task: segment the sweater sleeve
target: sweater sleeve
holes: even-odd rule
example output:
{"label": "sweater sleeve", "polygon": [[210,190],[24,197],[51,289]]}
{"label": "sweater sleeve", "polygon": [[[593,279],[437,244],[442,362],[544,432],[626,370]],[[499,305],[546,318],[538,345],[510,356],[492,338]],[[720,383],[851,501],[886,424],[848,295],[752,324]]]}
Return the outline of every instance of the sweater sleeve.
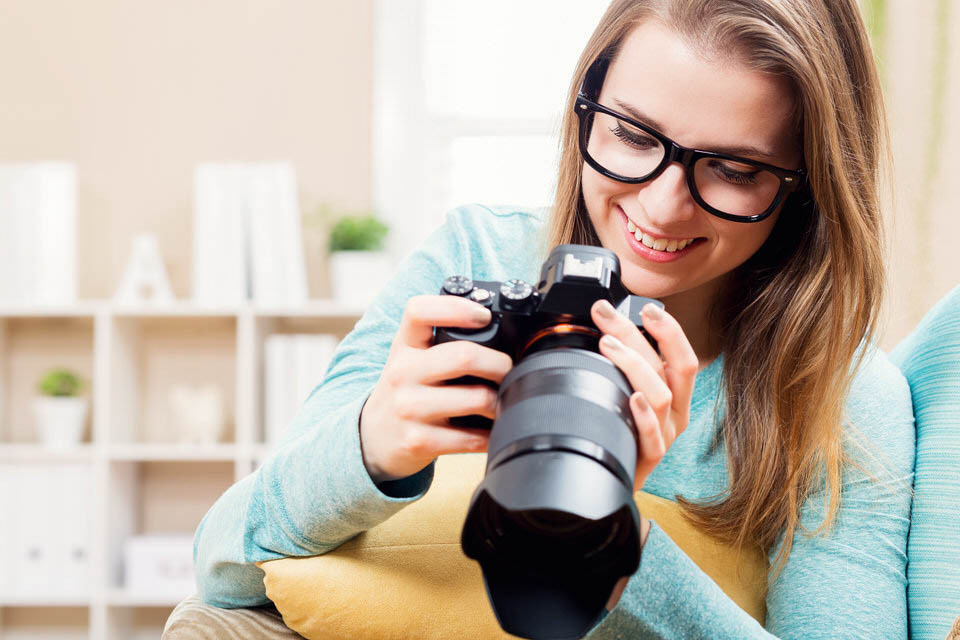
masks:
{"label": "sweater sleeve", "polygon": [[357,534],[376,525],[425,493],[433,478],[433,464],[407,479],[375,486],[363,465],[359,437],[359,415],[382,370],[407,300],[414,295],[436,293],[446,275],[468,272],[463,257],[468,254],[459,214],[456,210],[400,267],[360,321],[338,347],[323,382],[314,389],[286,431],[283,440],[258,469],[228,489],[211,508],[198,526],[194,542],[194,561],[199,595],[208,603],[223,607],[244,607],[267,603],[262,572],[254,563],[283,557],[317,555],[330,551]]}
{"label": "sweater sleeve", "polygon": [[[910,396],[903,376],[880,356],[866,365],[868,372],[855,380],[847,406],[850,423],[848,452],[855,462],[844,471],[840,508],[833,526],[827,534],[811,535],[823,522],[825,495],[813,494],[802,507],[801,524],[808,530],[796,532],[787,564],[768,584],[766,628],[742,611],[654,522],[643,550],[640,569],[631,577],[619,603],[592,632],[591,638],[651,637],[656,638],[867,638],[886,639],[907,637],[906,585],[906,551],[914,454],[914,430]],[[771,567],[780,545],[770,551]]]}

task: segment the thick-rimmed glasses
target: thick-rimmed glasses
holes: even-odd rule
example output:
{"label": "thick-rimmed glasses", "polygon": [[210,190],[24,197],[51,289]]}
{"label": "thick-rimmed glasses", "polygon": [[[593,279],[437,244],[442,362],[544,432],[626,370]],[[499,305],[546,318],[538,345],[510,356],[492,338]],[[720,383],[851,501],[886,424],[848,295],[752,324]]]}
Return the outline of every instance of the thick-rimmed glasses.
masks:
{"label": "thick-rimmed glasses", "polygon": [[684,147],[643,123],[597,103],[580,94],[575,104],[575,110],[579,120],[579,147],[583,159],[600,174],[624,183],[635,184],[653,180],[673,162],[679,162],[685,169],[688,187],[695,201],[708,212],[721,218],[738,222],[758,222],[769,216],[788,195],[800,187],[805,179],[805,171],[786,169],[742,157]]}

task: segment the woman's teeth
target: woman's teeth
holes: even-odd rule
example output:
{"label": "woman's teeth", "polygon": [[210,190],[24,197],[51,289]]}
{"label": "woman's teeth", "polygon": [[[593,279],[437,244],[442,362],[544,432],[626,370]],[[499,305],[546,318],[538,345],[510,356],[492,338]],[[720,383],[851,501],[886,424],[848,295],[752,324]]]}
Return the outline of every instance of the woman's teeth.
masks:
{"label": "woman's teeth", "polygon": [[649,235],[641,232],[632,221],[628,219],[627,224],[628,231],[634,234],[636,240],[649,248],[660,251],[673,252],[683,249],[695,240],[695,238],[691,239],[677,240],[656,239]]}

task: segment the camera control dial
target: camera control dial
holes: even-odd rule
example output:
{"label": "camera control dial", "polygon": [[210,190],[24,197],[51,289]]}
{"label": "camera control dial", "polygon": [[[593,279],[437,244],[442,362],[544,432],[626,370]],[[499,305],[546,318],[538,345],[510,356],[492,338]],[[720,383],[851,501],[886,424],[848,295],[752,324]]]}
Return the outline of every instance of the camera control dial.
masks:
{"label": "camera control dial", "polygon": [[533,287],[525,281],[518,279],[512,279],[501,284],[500,293],[506,305],[514,308],[528,301],[533,294]]}
{"label": "camera control dial", "polygon": [[474,288],[473,280],[465,276],[456,275],[446,278],[443,284],[443,291],[448,294],[452,295],[463,296],[470,293]]}
{"label": "camera control dial", "polygon": [[475,287],[469,294],[467,297],[473,301],[488,307],[492,305],[493,301],[493,294],[488,289],[480,287]]}

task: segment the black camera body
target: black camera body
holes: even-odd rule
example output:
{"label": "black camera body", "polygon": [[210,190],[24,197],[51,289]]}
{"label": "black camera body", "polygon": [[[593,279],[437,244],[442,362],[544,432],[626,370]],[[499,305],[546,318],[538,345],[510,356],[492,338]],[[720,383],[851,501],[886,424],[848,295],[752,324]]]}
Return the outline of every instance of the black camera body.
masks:
{"label": "black camera body", "polygon": [[[589,312],[596,300],[606,299],[642,331],[641,307],[650,302],[663,306],[659,301],[629,294],[620,281],[620,265],[616,254],[601,247],[560,244],[543,263],[537,287],[517,279],[500,282],[474,281],[462,276],[447,277],[441,293],[465,297],[491,309],[491,322],[481,329],[435,327],[435,343],[468,340],[509,354],[515,363],[498,388],[497,418],[492,423],[485,476],[472,497],[460,539],[465,554],[480,563],[488,596],[502,629],[514,635],[536,640],[579,639],[597,623],[618,579],[636,572],[640,558],[640,522],[632,494],[639,444],[629,404],[632,387],[622,372],[598,351],[601,334]],[[451,419],[456,426],[491,427],[491,421],[479,415]],[[450,383],[493,383],[467,376]]]}
{"label": "black camera body", "polygon": [[[641,312],[643,306],[651,302],[663,308],[663,304],[655,299],[632,295],[623,287],[619,277],[619,260],[613,252],[599,247],[580,245],[559,245],[543,265],[540,281],[536,287],[522,280],[512,279],[505,282],[475,281],[463,276],[447,277],[440,293],[468,298],[490,309],[492,317],[490,324],[482,329],[439,327],[435,328],[435,343],[467,340],[507,353],[516,364],[526,354],[561,342],[568,346],[580,345],[598,352],[597,342],[601,334],[592,321],[590,309],[597,300],[605,299],[639,328],[655,347],[655,342],[643,328]],[[551,327],[562,327],[551,332]]]}

